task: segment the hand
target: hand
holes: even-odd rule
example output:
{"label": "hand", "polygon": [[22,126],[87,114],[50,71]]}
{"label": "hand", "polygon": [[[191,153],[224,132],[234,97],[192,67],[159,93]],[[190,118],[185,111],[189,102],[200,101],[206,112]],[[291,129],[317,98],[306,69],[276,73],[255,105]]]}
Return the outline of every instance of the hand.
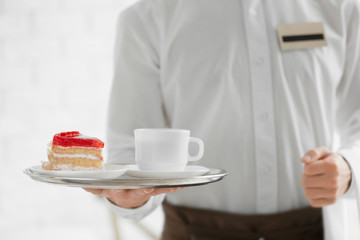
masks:
{"label": "hand", "polygon": [[339,154],[333,153],[324,147],[318,147],[318,148],[308,151],[301,160],[305,164],[304,169],[304,173],[302,177],[302,185],[304,188],[304,196],[310,201],[310,205],[314,207],[323,207],[332,204],[348,190],[351,182],[351,170],[346,160],[341,156]]}
{"label": "hand", "polygon": [[138,189],[98,189],[84,188],[86,191],[102,197],[105,197],[114,204],[120,207],[127,208],[136,208],[141,206],[145,204],[149,200],[151,196],[153,196],[164,193],[175,191],[182,189],[183,188],[160,188]]}

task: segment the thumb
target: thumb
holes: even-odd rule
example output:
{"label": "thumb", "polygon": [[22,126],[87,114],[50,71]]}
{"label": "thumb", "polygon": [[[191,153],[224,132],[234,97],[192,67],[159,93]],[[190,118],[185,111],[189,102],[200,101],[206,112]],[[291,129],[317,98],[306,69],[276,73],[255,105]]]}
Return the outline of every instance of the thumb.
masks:
{"label": "thumb", "polygon": [[155,189],[153,188],[146,188],[148,189],[143,189],[143,191],[146,195],[147,194],[154,192]]}
{"label": "thumb", "polygon": [[305,164],[309,164],[315,161],[320,160],[324,158],[330,154],[331,154],[331,151],[325,147],[321,146],[323,147],[320,147],[310,150],[302,157],[301,161]]}
{"label": "thumb", "polygon": [[135,189],[129,190],[129,193],[134,197],[138,197],[151,196],[151,193],[153,193],[155,189],[153,188],[146,188],[144,189]]}

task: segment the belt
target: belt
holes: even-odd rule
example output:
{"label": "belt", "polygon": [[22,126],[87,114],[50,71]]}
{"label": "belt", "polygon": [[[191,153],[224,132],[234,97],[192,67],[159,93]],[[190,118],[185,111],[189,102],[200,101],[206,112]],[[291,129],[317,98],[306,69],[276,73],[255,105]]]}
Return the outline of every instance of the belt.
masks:
{"label": "belt", "polygon": [[163,208],[165,215],[165,224],[161,240],[283,240],[323,240],[323,229],[321,209],[310,208],[310,207],[277,214],[255,215],[240,215],[217,211],[192,208],[172,205],[165,201]]}

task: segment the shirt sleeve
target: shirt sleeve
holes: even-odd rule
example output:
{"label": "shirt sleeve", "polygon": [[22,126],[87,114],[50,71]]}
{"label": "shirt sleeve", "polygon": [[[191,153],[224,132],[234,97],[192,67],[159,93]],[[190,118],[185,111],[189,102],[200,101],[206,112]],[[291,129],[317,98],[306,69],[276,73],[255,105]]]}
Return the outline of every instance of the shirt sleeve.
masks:
{"label": "shirt sleeve", "polygon": [[337,90],[337,94],[339,101],[337,116],[337,126],[340,137],[340,148],[338,152],[348,161],[352,172],[352,181],[346,197],[357,197],[359,204],[360,202],[360,1],[352,1],[353,5],[349,11],[348,19],[346,23],[346,59],[343,77],[341,82]]}
{"label": "shirt sleeve", "polygon": [[[348,189],[342,196],[342,198],[348,199],[352,199],[356,197],[356,193],[355,184],[354,176],[353,178]],[[349,164],[352,174],[354,171],[351,166],[350,164]],[[346,159],[343,155],[342,157],[344,157]]]}
{"label": "shirt sleeve", "polygon": [[112,210],[119,216],[130,220],[139,221],[145,217],[154,210],[162,203],[165,198],[165,194],[160,194],[150,198],[145,204],[140,207],[136,208],[123,208],[116,205],[111,202],[106,198],[105,197],[105,202],[108,207]]}
{"label": "shirt sleeve", "polygon": [[134,129],[139,128],[157,128],[166,127],[165,116],[163,109],[163,103],[160,82],[160,69],[158,52],[159,40],[157,36],[156,29],[151,18],[147,19],[131,8],[129,8],[120,15],[117,28],[117,36],[115,50],[115,56],[114,77],[111,91],[108,114],[107,131],[107,144],[108,162],[113,163],[134,163]]}
{"label": "shirt sleeve", "polygon": [[[131,7],[120,14],[117,26],[117,33],[115,49],[115,57],[114,76],[112,86],[108,112],[107,133],[107,163],[119,163],[123,164],[134,163],[135,156],[134,149],[134,129],[139,128],[161,128],[166,127],[165,115],[163,109],[163,104],[160,83],[160,69],[158,52],[159,40],[155,24],[155,18],[146,12],[140,13],[138,9],[134,9]],[[157,206],[161,203],[164,197],[152,197],[144,206],[137,209],[125,209],[113,206],[117,213],[124,217],[139,219],[149,213]]]}

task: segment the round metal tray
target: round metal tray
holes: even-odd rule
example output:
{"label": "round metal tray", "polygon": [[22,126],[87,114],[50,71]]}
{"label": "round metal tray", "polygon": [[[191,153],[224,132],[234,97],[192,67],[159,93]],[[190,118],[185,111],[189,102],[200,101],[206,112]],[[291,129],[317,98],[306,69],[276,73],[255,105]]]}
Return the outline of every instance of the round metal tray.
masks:
{"label": "round metal tray", "polygon": [[26,174],[36,181],[54,184],[64,185],[72,187],[90,188],[109,189],[130,189],[153,188],[179,187],[190,186],[195,186],[207,184],[219,181],[225,177],[228,173],[222,169],[218,169],[210,168],[209,172],[201,176],[197,176],[189,178],[171,178],[167,179],[147,178],[137,178],[124,175],[118,178],[114,179],[81,178],[75,177],[50,176],[48,175],[40,174],[31,170],[31,168],[28,168],[24,170],[25,175]]}

